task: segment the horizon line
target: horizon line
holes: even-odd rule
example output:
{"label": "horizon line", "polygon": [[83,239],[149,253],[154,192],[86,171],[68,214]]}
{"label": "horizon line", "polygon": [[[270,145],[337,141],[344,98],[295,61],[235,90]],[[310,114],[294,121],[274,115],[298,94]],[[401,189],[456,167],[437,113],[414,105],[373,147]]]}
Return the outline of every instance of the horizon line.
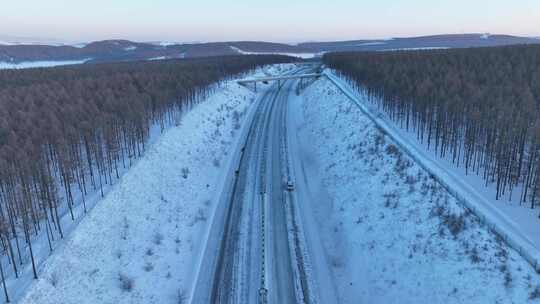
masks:
{"label": "horizon line", "polygon": [[[137,43],[148,43],[169,42],[173,44],[195,44],[218,43],[247,42],[263,42],[296,45],[306,43],[344,42],[353,41],[378,41],[398,39],[409,38],[417,38],[439,36],[479,35],[502,36],[510,36],[524,38],[540,38],[540,34],[536,35],[495,33],[485,32],[469,32],[457,33],[439,33],[416,35],[400,35],[375,38],[367,38],[325,39],[317,40],[311,39],[291,41],[279,40],[251,39],[210,40],[201,40],[181,41],[173,39],[134,39],[114,37],[99,39],[91,39],[87,40],[71,41],[67,39],[43,37],[33,37],[9,35],[0,34],[0,46],[3,42],[12,43],[16,43],[20,45],[30,44],[37,45],[49,45],[46,43],[60,45],[73,45],[96,42],[122,40]],[[15,41],[20,39],[28,41]]]}

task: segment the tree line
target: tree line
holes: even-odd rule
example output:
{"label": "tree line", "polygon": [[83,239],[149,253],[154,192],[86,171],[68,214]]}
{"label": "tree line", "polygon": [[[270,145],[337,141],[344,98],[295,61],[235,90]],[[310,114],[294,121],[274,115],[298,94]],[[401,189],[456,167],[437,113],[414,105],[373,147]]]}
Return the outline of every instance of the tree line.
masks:
{"label": "tree line", "polygon": [[290,62],[293,58],[282,56],[229,56],[196,59],[87,65],[41,69],[17,70],[0,70],[0,244],[3,255],[1,261],[9,263],[8,269],[0,262],[0,270],[7,300],[8,296],[4,279],[9,270],[19,277],[27,256],[32,264],[33,274],[37,279],[37,273],[32,243],[36,236],[45,234],[51,252],[55,240],[64,236],[61,218],[65,215],[75,219],[74,208],[86,208],[86,198],[89,193],[99,191],[103,194],[103,185],[112,184],[119,176],[119,169],[129,167],[134,160],[143,154],[152,126],[159,125],[161,129],[179,122],[182,112],[204,99],[223,81],[263,65],[286,62]]}
{"label": "tree line", "polygon": [[540,45],[522,45],[505,47],[396,52],[342,53],[324,55],[324,62],[350,81],[357,89],[365,92],[370,102],[375,104],[404,129],[414,131],[418,139],[442,158],[450,158],[455,165],[464,167],[467,174],[473,173],[482,177],[486,186],[493,185],[496,190],[496,199],[507,197],[531,208],[539,207],[540,185]]}

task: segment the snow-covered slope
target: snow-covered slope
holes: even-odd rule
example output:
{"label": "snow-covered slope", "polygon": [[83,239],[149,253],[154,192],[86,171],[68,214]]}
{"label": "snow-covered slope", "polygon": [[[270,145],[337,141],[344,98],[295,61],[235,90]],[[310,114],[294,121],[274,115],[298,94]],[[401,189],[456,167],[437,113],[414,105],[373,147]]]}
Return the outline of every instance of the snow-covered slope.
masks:
{"label": "snow-covered slope", "polygon": [[468,212],[439,184],[424,170],[405,154],[328,80],[322,78],[308,88],[298,110],[303,116],[298,125],[306,162],[313,176],[319,177],[324,190],[317,190],[321,201],[313,205],[316,219],[320,224],[320,234],[330,263],[333,277],[341,303],[540,303],[540,277],[522,257],[481,223],[478,218]]}
{"label": "snow-covered slope", "polygon": [[[81,222],[64,243],[45,263],[39,274],[40,278],[31,285],[20,303],[78,303],[183,303],[189,296],[196,272],[196,264],[204,246],[204,237],[208,228],[222,181],[221,175],[230,160],[230,149],[235,146],[248,109],[256,95],[248,89],[230,81],[215,90],[216,93],[184,115],[179,126],[170,128],[153,143],[146,153],[121,179]],[[277,73],[292,68],[291,64],[262,68],[256,74]]]}
{"label": "snow-covered slope", "polygon": [[540,272],[540,235],[538,231],[539,224],[538,217],[538,211],[521,205],[516,199],[512,200],[510,192],[496,200],[496,190],[493,184],[487,186],[481,176],[467,172],[463,166],[457,168],[450,157],[440,158],[435,151],[419,140],[416,133],[412,129],[408,131],[395,124],[386,114],[370,103],[366,92],[355,90],[344,80],[327,70],[324,74],[349,97],[351,101],[355,104],[382,129],[389,134],[404,151],[448,189],[452,194],[458,198],[459,202],[480,217],[485,224],[498,233],[501,237],[524,257],[536,270]]}
{"label": "snow-covered slope", "polygon": [[313,58],[321,54],[316,53],[302,53],[282,52],[255,52],[245,51],[237,47],[231,46],[230,47],[231,49],[236,52],[243,55],[282,55],[300,58],[307,59]]}
{"label": "snow-covered slope", "polygon": [[83,60],[75,60],[53,61],[31,61],[16,63],[4,62],[0,62],[0,69],[25,69],[29,68],[50,67],[68,65],[82,64],[86,62],[91,59],[85,59]]}

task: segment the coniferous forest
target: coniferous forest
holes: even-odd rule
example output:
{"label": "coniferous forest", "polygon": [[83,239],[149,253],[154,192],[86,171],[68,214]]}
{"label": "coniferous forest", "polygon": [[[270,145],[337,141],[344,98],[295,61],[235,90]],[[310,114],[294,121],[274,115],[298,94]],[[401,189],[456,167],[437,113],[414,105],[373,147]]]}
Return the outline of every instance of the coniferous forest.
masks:
{"label": "coniferous forest", "polygon": [[[41,69],[17,70],[0,70],[0,241],[3,254],[17,277],[20,273],[23,263],[29,255],[35,278],[37,274],[32,249],[32,240],[35,235],[46,234],[50,250],[55,239],[64,237],[60,218],[64,214],[74,219],[74,208],[78,206],[86,211],[86,195],[90,192],[100,191],[102,196],[104,185],[113,183],[119,176],[119,169],[129,167],[133,160],[141,156],[149,137],[150,128],[157,125],[163,128],[178,123],[183,111],[205,98],[220,82],[263,65],[284,62],[290,62],[293,58],[282,56],[233,56],[198,59],[87,65]],[[8,269],[0,269],[3,278]]]}
{"label": "coniferous forest", "polygon": [[326,64],[344,76],[358,89],[366,93],[370,102],[374,103],[399,125],[409,131],[414,131],[418,139],[441,157],[451,159],[456,166],[464,167],[468,175],[473,173],[482,177],[486,186],[495,187],[497,200],[504,196],[530,208],[539,207],[540,200],[540,46],[536,45],[507,47],[412,51],[326,54],[323,59]]}

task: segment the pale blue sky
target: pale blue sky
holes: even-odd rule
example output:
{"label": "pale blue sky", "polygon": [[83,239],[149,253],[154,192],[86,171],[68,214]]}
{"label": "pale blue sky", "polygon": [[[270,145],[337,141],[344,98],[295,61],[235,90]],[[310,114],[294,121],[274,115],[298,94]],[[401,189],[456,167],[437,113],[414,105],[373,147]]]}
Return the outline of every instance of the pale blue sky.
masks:
{"label": "pale blue sky", "polygon": [[43,37],[62,39],[68,41],[83,41],[116,38],[122,38],[140,41],[165,40],[185,42],[193,41],[260,40],[289,42],[394,37],[446,33],[484,32],[536,36],[540,36],[540,0],[375,0],[371,1],[357,0],[270,0],[266,1],[246,0],[196,0],[190,1],[176,0],[22,0],[4,1],[0,7],[0,35]]}

